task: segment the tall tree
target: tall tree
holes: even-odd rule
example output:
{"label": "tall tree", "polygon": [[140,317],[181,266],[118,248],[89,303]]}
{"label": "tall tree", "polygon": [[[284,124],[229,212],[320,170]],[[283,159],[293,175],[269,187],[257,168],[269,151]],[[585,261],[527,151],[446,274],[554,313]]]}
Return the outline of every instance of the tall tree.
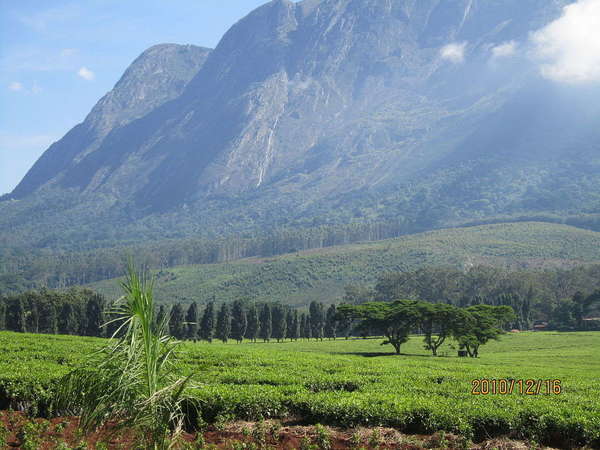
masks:
{"label": "tall tree", "polygon": [[196,302],[192,302],[188,308],[186,315],[186,339],[193,340],[197,339],[198,329],[199,329],[198,324],[198,307]]}
{"label": "tall tree", "polygon": [[304,337],[308,340],[310,340],[312,337],[312,326],[310,318],[310,315],[306,315],[305,318],[306,318],[305,325]]}
{"label": "tall tree", "polygon": [[268,342],[270,340],[272,331],[272,317],[270,305],[264,304],[261,311],[260,318],[260,337],[264,342]]}
{"label": "tall tree", "polygon": [[6,304],[4,299],[0,298],[0,330],[5,330],[6,328],[6,311],[7,309]]}
{"label": "tall tree", "polygon": [[246,311],[244,306],[242,302],[238,300],[233,303],[232,312],[231,337],[239,343],[243,341],[246,331],[248,323]]}
{"label": "tall tree", "polygon": [[248,323],[245,335],[245,337],[255,343],[258,336],[259,336],[260,328],[260,320],[257,307],[254,303],[250,308],[247,315]]}
{"label": "tall tree", "polygon": [[40,311],[39,328],[39,333],[56,334],[58,331],[57,312],[56,303],[55,299],[50,298],[46,298],[39,306]]}
{"label": "tall tree", "polygon": [[105,322],[103,313],[104,307],[104,302],[102,297],[98,294],[94,294],[88,299],[85,313],[86,317],[85,336],[101,336],[102,332],[102,326]]}
{"label": "tall tree", "polygon": [[78,324],[76,313],[72,304],[67,300],[63,305],[59,317],[59,332],[62,334],[76,334],[79,329],[79,322]]}
{"label": "tall tree", "polygon": [[323,304],[315,301],[312,301],[309,306],[309,317],[312,329],[312,337],[322,340],[324,336],[324,309]]}
{"label": "tall tree", "polygon": [[186,333],[185,319],[183,309],[180,303],[176,303],[171,310],[169,324],[170,331],[171,335],[177,339],[185,339]]}
{"label": "tall tree", "polygon": [[27,315],[27,328],[29,332],[34,333],[39,333],[39,323],[40,315],[38,305],[38,299],[34,297],[31,302],[29,309],[29,313]]}
{"label": "tall tree", "polygon": [[336,339],[337,325],[337,312],[336,307],[333,303],[327,310],[325,322],[325,328],[324,332],[326,337],[330,339]]}
{"label": "tall tree", "polygon": [[286,337],[290,339],[291,340],[293,340],[292,334],[293,332],[294,322],[293,324],[294,316],[293,312],[294,313],[291,309],[287,309],[286,314],[286,329],[287,329],[286,333]]}
{"label": "tall tree", "polygon": [[283,305],[278,304],[273,307],[272,319],[273,327],[272,334],[275,339],[280,342],[286,338],[287,330],[286,311]]}
{"label": "tall tree", "polygon": [[288,329],[288,337],[292,340],[296,341],[300,336],[300,325],[301,325],[298,311],[294,310],[292,315],[291,328]]}
{"label": "tall tree", "polygon": [[222,342],[227,343],[231,335],[231,315],[230,310],[227,304],[223,303],[219,311],[217,319],[216,332],[216,337],[222,341]]}
{"label": "tall tree", "polygon": [[206,307],[203,314],[200,326],[199,334],[201,339],[205,340],[211,343],[213,339],[215,330],[215,317],[214,302],[209,302]]}
{"label": "tall tree", "polygon": [[8,316],[8,329],[18,332],[26,332],[26,316],[22,298],[23,297],[19,296],[15,298],[10,306]]}

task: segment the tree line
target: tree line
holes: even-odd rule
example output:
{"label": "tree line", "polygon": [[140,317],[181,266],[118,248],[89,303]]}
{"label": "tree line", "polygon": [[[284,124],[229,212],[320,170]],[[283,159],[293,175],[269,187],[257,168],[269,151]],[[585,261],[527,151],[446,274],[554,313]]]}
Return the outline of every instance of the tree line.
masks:
{"label": "tree line", "polygon": [[[446,268],[428,268],[415,271],[382,275],[373,288],[354,285],[348,286],[342,302],[347,313],[352,306],[360,309],[363,305],[391,305],[390,299],[404,299],[422,302],[417,308],[422,314],[430,305],[437,314],[440,307],[449,318],[479,311],[498,311],[510,309],[512,313],[502,325],[504,329],[530,329],[535,318],[546,318],[550,329],[571,331],[600,329],[600,320],[590,320],[600,302],[600,289],[587,294],[578,292],[554,305],[546,315],[535,308],[539,301],[535,287],[518,277],[505,279],[497,276],[499,272],[490,268],[464,272]],[[312,301],[305,313],[278,303],[260,303],[238,300],[230,304],[210,302],[201,310],[196,302],[186,305],[178,303],[172,306],[161,305],[156,315],[158,321],[166,318],[170,334],[178,339],[214,341],[256,341],[316,339],[384,334],[385,328],[372,326],[374,322],[338,311],[335,304],[326,307],[323,303]],[[70,289],[66,291],[54,291],[43,288],[0,298],[0,329],[22,332],[92,336],[110,336],[115,332],[111,304],[100,295],[88,289]],[[427,330],[419,321],[418,330]],[[505,308],[493,310],[486,307]],[[386,308],[377,306],[382,312]]]}
{"label": "tree line", "polygon": [[102,326],[106,321],[105,311],[107,303],[101,295],[88,289],[77,289],[73,288],[63,292],[50,290],[44,288],[10,296],[0,298],[0,330],[50,334],[64,334],[101,337],[106,334]]}
{"label": "tree line", "polygon": [[328,307],[319,302],[311,302],[307,312],[301,312],[281,304],[262,303],[264,304],[250,303],[239,300],[229,304],[223,303],[219,306],[214,302],[209,302],[201,312],[196,303],[192,303],[185,309],[180,303],[176,304],[168,311],[166,306],[161,305],[157,315],[157,321],[162,321],[166,314],[170,314],[167,321],[169,334],[178,339],[213,341],[215,339],[227,343],[230,339],[240,343],[245,339],[254,342],[261,340],[265,342],[304,339],[335,339],[340,331],[348,331],[348,324],[338,316],[335,304]]}
{"label": "tree line", "polygon": [[[281,342],[285,340],[335,338],[345,324],[338,318],[335,305],[326,306],[319,302],[311,302],[307,312],[301,312],[281,304],[261,304],[238,300],[230,304],[217,305],[214,301],[207,304],[201,312],[196,302],[184,306],[179,303],[172,306],[160,305],[155,316],[157,323],[166,321],[168,334],[180,340],[203,340],[210,342],[216,339],[226,342],[230,340],[241,342],[245,339],[254,342],[260,340],[267,342],[274,340]],[[49,334],[63,334],[100,337],[112,336],[118,329],[117,313],[113,311],[112,305],[101,295],[87,289],[70,289],[64,292],[42,289],[0,298],[0,330]]]}

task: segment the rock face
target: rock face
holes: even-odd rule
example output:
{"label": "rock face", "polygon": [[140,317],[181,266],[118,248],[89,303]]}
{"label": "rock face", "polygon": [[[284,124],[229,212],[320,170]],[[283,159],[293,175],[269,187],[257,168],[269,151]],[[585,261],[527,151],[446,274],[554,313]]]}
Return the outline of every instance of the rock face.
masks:
{"label": "rock face", "polygon": [[[41,188],[75,189],[88,204],[101,195],[148,215],[191,207],[200,217],[223,215],[214,199],[234,199],[238,214],[248,215],[254,209],[288,208],[269,213],[270,220],[284,224],[292,209],[297,216],[326,214],[328,209],[359,210],[354,216],[388,220],[421,204],[419,214],[434,224],[469,217],[477,218],[520,211],[568,211],[549,199],[547,205],[538,204],[566,164],[579,167],[598,148],[599,138],[595,118],[600,111],[598,90],[593,88],[565,91],[541,80],[527,57],[518,55],[495,60],[492,48],[511,42],[526,48],[530,33],[557,18],[569,0],[307,0],[296,3],[286,0],[272,0],[232,26],[213,52],[198,47],[166,45],[151,48],[132,64],[114,90],[100,101],[85,120],[46,152],[11,195],[15,199],[28,198]],[[365,212],[365,195],[386,200]]]}
{"label": "rock face", "polygon": [[49,148],[13,192],[13,197],[20,198],[30,194],[43,185],[63,179],[65,184],[70,182],[64,179],[65,172],[80,165],[87,158],[92,158],[110,132],[143,117],[165,103],[178,97],[205,62],[211,50],[191,45],[163,44],[151,47],[139,56],[126,71],[115,87],[98,102],[83,122],[75,127],[62,139]]}

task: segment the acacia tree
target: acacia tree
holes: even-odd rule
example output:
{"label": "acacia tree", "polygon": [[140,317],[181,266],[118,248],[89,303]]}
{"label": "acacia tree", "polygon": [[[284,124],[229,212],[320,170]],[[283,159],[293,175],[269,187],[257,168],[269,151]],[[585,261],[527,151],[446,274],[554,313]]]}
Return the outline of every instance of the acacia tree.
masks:
{"label": "acacia tree", "polygon": [[422,302],[409,300],[398,300],[393,302],[369,302],[359,305],[341,305],[339,308],[341,314],[349,318],[360,320],[363,327],[380,330],[387,338],[381,345],[391,344],[394,347],[396,354],[400,354],[401,345],[408,340],[410,332],[415,328],[422,318],[422,309],[418,306]]}
{"label": "acacia tree", "polygon": [[260,331],[260,321],[258,313],[258,309],[254,303],[250,308],[248,312],[247,317],[248,324],[246,330],[245,337],[255,343]]}
{"label": "acacia tree", "polygon": [[246,311],[241,301],[235,301],[233,305],[232,314],[231,337],[239,343],[243,341],[248,323]]}
{"label": "acacia tree", "polygon": [[437,356],[437,351],[439,348],[454,331],[456,327],[461,325],[465,320],[465,312],[459,308],[451,305],[440,303],[436,304],[426,303],[420,305],[422,316],[420,325],[424,335],[425,348],[431,351],[434,356]]}
{"label": "acacia tree", "polygon": [[455,322],[453,333],[454,337],[459,343],[461,348],[466,350],[470,357],[478,357],[480,346],[485,344],[491,340],[496,340],[505,332],[502,328],[504,324],[515,320],[516,316],[512,308],[508,306],[494,306],[481,304],[468,307],[464,311],[465,315]]}
{"label": "acacia tree", "polygon": [[211,343],[214,336],[215,326],[215,317],[214,302],[209,302],[206,307],[203,314],[200,327],[199,334],[200,338],[207,341]]}

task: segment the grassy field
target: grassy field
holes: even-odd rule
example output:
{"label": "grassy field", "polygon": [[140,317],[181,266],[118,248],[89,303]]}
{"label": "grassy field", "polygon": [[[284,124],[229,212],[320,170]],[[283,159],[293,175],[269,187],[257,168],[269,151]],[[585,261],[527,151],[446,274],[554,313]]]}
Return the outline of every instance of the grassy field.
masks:
{"label": "grassy field", "polygon": [[[435,231],[376,242],[343,246],[307,251],[270,258],[255,258],[220,264],[184,266],[162,270],[159,274],[155,288],[156,297],[166,302],[206,302],[214,297],[218,302],[248,297],[263,301],[279,301],[295,306],[303,306],[314,300],[330,303],[342,297],[344,286],[353,283],[373,283],[378,276],[388,271],[409,270],[424,266],[441,265],[464,267],[480,264],[529,268],[568,267],[588,263],[600,263],[600,233],[562,225],[543,223],[511,223]],[[106,280],[89,286],[111,298],[116,298],[120,293],[116,280]]]}
{"label": "grassy field", "polygon": [[[381,347],[379,339],[307,342],[223,344],[184,343],[181,352],[181,374],[192,374],[195,386],[192,393],[202,407],[204,421],[226,422],[236,419],[257,420],[261,418],[296,417],[308,423],[320,423],[346,427],[362,425],[392,427],[407,433],[427,433],[443,430],[479,439],[503,435],[532,439],[557,445],[600,445],[600,352],[600,333],[521,333],[508,335],[483,347],[479,359],[457,358],[455,349],[446,346],[438,358],[431,357],[423,348],[421,338],[413,337],[403,348],[403,356],[393,356],[389,347]],[[10,397],[12,406],[31,407],[39,413],[51,413],[51,397],[55,380],[100,344],[101,340],[61,336],[38,336],[2,332],[0,336],[0,405],[5,409]],[[561,394],[524,395],[516,391],[511,395],[473,395],[471,380],[483,378],[561,380]]]}

